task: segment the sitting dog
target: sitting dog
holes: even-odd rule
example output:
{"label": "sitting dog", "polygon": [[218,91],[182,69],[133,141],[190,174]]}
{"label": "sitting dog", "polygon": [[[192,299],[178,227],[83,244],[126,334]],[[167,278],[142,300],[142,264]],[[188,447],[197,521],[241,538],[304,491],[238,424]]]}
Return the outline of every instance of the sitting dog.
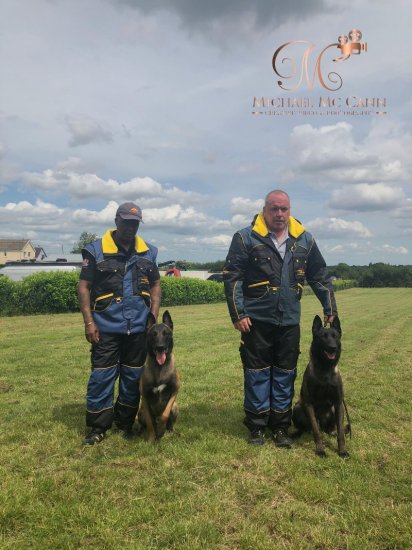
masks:
{"label": "sitting dog", "polygon": [[321,431],[331,433],[336,427],[337,433],[338,453],[341,458],[349,458],[345,445],[344,411],[345,409],[348,421],[346,432],[351,434],[351,427],[349,417],[344,400],[343,385],[337,366],[341,353],[341,328],[339,318],[335,317],[330,328],[323,328],[320,316],[315,316],[312,327],[313,338],[310,351],[310,361],[304,373],[299,400],[293,410],[293,422],[297,430],[295,437],[306,431],[312,431],[316,447],[316,454],[321,457],[326,457]]}
{"label": "sitting dog", "polygon": [[176,401],[176,397],[179,387],[179,376],[174,364],[173,345],[173,323],[169,312],[165,311],[162,318],[162,323],[156,324],[155,317],[150,312],[147,324],[147,357],[140,382],[141,404],[139,411],[138,420],[141,430],[145,430],[147,440],[153,442],[161,438],[167,430],[172,431],[178,412]]}

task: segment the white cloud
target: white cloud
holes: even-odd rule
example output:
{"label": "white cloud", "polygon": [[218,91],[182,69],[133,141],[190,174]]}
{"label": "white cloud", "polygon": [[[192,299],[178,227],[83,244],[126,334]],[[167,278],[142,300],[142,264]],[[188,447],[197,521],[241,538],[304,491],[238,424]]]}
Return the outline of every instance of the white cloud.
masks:
{"label": "white cloud", "polygon": [[347,242],[334,245],[326,244],[321,248],[325,253],[341,255],[349,253],[353,254],[361,255],[370,253],[371,249],[371,243],[368,241],[362,241],[358,242]]}
{"label": "white cloud", "polygon": [[345,166],[350,162],[351,166],[363,164],[374,159],[368,159],[364,152],[357,149],[352,136],[352,125],[346,122],[339,122],[335,125],[323,126],[317,129],[310,124],[305,124],[300,126],[296,126],[292,131],[290,140],[291,146],[297,153],[297,159],[300,166],[310,171],[337,168]]}
{"label": "white cloud", "polygon": [[[143,220],[145,225],[142,227],[142,231],[149,232],[160,229],[166,230],[168,235],[179,234],[194,234],[205,232],[212,233],[224,229],[230,229],[230,225],[228,221],[218,219],[210,217],[205,213],[198,210],[193,207],[184,207],[176,203],[160,208],[147,208],[143,209]],[[107,225],[113,226],[113,221],[119,204],[114,201],[110,201],[101,211],[95,211],[84,209],[76,209],[73,213],[73,220],[77,223]],[[192,237],[198,242],[198,237]]]}
{"label": "white cloud", "polygon": [[305,226],[310,232],[314,233],[317,238],[328,239],[334,239],[338,237],[352,238],[357,235],[360,238],[367,238],[372,236],[371,232],[359,221],[349,221],[333,217],[329,218],[317,218],[306,223]]}
{"label": "white cloud", "polygon": [[383,183],[370,184],[364,183],[346,186],[338,190],[333,191],[330,199],[328,203],[330,207],[341,210],[348,210],[361,212],[366,211],[376,211],[392,209],[398,206],[404,200],[405,196],[403,190],[397,187],[391,187]]}
{"label": "white cloud", "polygon": [[98,224],[98,225],[107,224],[114,227],[114,220],[117,209],[119,205],[116,201],[111,201],[100,211],[92,211],[85,209],[78,209],[74,210],[72,215],[74,222],[79,223],[91,225]]}
{"label": "white cloud", "polygon": [[23,201],[16,203],[8,203],[4,206],[0,208],[0,226],[7,229],[10,224],[14,224],[17,218],[19,221],[19,225],[26,234],[28,230],[49,231],[60,231],[69,222],[65,213],[65,209],[60,208],[53,204],[44,202],[38,198],[34,205],[27,201]]}
{"label": "white cloud", "polygon": [[70,172],[83,173],[88,172],[88,167],[87,169],[88,164],[85,160],[79,157],[71,156],[66,159],[60,162],[56,166],[56,170],[59,172]]}
{"label": "white cloud", "polygon": [[243,214],[252,215],[261,211],[263,207],[264,203],[263,199],[252,200],[248,198],[238,197],[234,197],[230,203],[230,209],[233,214]]}
{"label": "white cloud", "polygon": [[394,218],[401,220],[410,221],[412,224],[412,198],[407,198],[409,199],[404,200],[402,204],[395,210],[393,214]]}
{"label": "white cloud", "polygon": [[65,120],[67,128],[71,136],[68,144],[72,147],[98,142],[113,142],[113,136],[111,132],[103,128],[101,124],[88,115],[82,114],[71,114],[66,116]]}
{"label": "white cloud", "polygon": [[232,238],[231,236],[222,234],[220,234],[213,237],[200,239],[202,240],[200,241],[206,245],[211,246],[212,246],[216,248],[225,249],[223,250],[227,251],[230,245]]}
{"label": "white cloud", "polygon": [[208,247],[215,249],[227,251],[230,245],[232,238],[231,236],[223,234],[219,234],[214,236],[197,238],[199,237],[184,237],[179,240],[179,245],[182,246],[189,246],[187,245],[195,246],[200,244],[201,246]]}
{"label": "white cloud", "polygon": [[[381,141],[377,147],[379,132],[374,128],[371,140],[367,135],[363,141],[356,142],[353,131],[353,126],[346,122],[338,122],[337,124],[316,128],[310,124],[306,124],[294,127],[291,134],[289,146],[290,155],[296,158],[296,164],[294,168],[285,170],[283,176],[286,181],[298,177],[309,181],[313,184],[328,185],[335,183],[344,182],[348,184],[386,182],[397,182],[408,178],[410,172],[406,161],[405,148],[400,130],[397,135],[398,148],[390,147],[390,151],[386,151]],[[410,142],[410,136],[405,132],[406,141]]]}
{"label": "white cloud", "polygon": [[[119,182],[113,179],[104,180],[95,174],[87,173],[81,174],[71,171],[47,169],[40,173],[28,172],[22,174],[21,179],[31,190],[36,189],[53,193],[65,193],[69,192],[71,196],[80,199],[99,198],[111,199],[117,196],[120,201],[134,200],[142,207],[153,207],[166,205],[172,202],[196,203],[205,202],[205,197],[195,191],[185,191],[175,186],[167,187],[149,177],[135,177],[125,182]],[[71,164],[82,161],[73,158],[67,162]]]}
{"label": "white cloud", "polygon": [[411,164],[412,136],[409,130],[407,123],[390,118],[378,118],[372,125],[365,142],[368,148],[381,158],[388,160],[392,159],[396,159],[404,165],[410,168]]}
{"label": "white cloud", "polygon": [[[388,244],[374,245],[369,241],[361,241],[359,242],[350,242],[334,245],[325,244],[322,248],[325,253],[333,255],[339,255],[354,254],[361,258],[361,262],[367,263],[370,261],[384,261],[387,254],[405,256],[409,251],[405,246],[396,246]],[[372,258],[373,255],[375,259]]]}
{"label": "white cloud", "polygon": [[395,246],[387,244],[383,244],[381,248],[384,252],[386,252],[390,254],[399,254],[403,255],[408,254],[408,250],[406,247],[400,246]]}
{"label": "white cloud", "polygon": [[264,200],[262,199],[252,200],[247,198],[241,197],[234,197],[230,203],[230,210],[232,214],[231,223],[232,227],[239,229],[240,227],[244,227],[250,225],[252,221],[254,216],[261,211],[264,205]]}
{"label": "white cloud", "polygon": [[[410,33],[408,18],[412,5],[402,0],[397,7],[380,3],[378,11],[370,0],[352,6],[340,4],[340,21],[356,18],[370,49],[339,68],[345,83],[342,98],[353,93],[360,97],[388,96],[388,117],[253,117],[250,112],[253,96],[277,97],[281,93],[270,61],[276,47],[296,38],[316,42],[308,64],[311,75],[320,49],[350,28],[346,23],[336,26],[336,13],[330,0],[311,0],[307,3],[236,0],[197,2],[189,0],[127,0],[58,2],[39,0],[28,4],[24,18],[18,2],[8,2],[4,5],[6,25],[1,47],[2,83],[0,90],[2,141],[7,147],[0,178],[0,205],[30,203],[28,210],[0,211],[0,232],[36,232],[38,244],[75,240],[83,230],[99,233],[112,225],[117,203],[133,200],[142,207],[146,222],[141,228],[143,237],[167,247],[169,256],[200,260],[221,258],[224,250],[212,244],[227,241],[234,231],[249,224],[264,202],[254,200],[286,181],[300,220],[329,218],[321,233],[337,235],[326,244],[347,246],[348,240],[366,242],[365,234],[373,233],[373,244],[409,248],[412,220],[410,101],[407,63],[392,54],[403,49]],[[366,261],[386,257],[383,249],[371,257],[371,245],[362,254],[357,247],[343,254],[346,262],[352,257]],[[380,28],[396,27],[390,49],[380,51]],[[317,78],[313,91],[302,85],[299,95],[316,99],[323,92]],[[362,204],[362,216],[335,208],[356,200]],[[37,199],[64,211],[45,214]],[[330,222],[330,217],[361,220],[345,226]],[[382,224],[382,210],[376,210],[385,199],[391,206]],[[398,256],[404,263],[412,263],[412,252]],[[379,63],[372,63],[373,52],[379,51]],[[21,82],[29,82],[29,94]]]}

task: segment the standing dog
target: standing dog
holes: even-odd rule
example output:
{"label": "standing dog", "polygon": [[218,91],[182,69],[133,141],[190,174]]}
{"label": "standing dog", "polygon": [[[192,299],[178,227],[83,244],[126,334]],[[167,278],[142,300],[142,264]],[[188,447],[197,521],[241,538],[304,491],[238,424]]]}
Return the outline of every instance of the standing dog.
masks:
{"label": "standing dog", "polygon": [[343,385],[341,377],[337,367],[341,352],[341,328],[339,318],[335,317],[330,328],[323,328],[320,316],[315,316],[312,327],[313,338],[310,351],[310,361],[304,373],[299,400],[293,410],[293,422],[298,431],[294,435],[299,435],[305,431],[312,431],[316,447],[316,454],[321,457],[326,457],[321,431],[331,433],[336,427],[337,433],[338,453],[341,458],[349,458],[345,445],[344,409],[348,417],[347,433],[351,433],[350,421],[344,400]]}
{"label": "standing dog", "polygon": [[146,431],[146,439],[152,442],[162,437],[166,430],[173,431],[173,426],[176,420],[178,412],[177,405],[175,401],[179,386],[179,376],[174,364],[173,345],[173,323],[169,312],[165,311],[162,318],[162,323],[156,324],[155,318],[152,313],[149,314],[147,326],[147,357],[140,382],[141,404],[138,416],[138,421],[141,428]]}

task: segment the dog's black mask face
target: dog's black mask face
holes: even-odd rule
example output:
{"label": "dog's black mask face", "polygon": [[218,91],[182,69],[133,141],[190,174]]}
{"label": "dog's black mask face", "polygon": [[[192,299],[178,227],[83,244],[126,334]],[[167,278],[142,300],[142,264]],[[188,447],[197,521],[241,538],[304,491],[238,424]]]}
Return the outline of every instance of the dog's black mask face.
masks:
{"label": "dog's black mask face", "polygon": [[320,363],[326,366],[333,366],[337,364],[339,360],[341,352],[341,335],[342,333],[339,318],[335,317],[330,328],[323,327],[322,322],[319,316],[315,316],[312,327],[313,341],[312,340],[311,353],[318,358]]}
{"label": "dog's black mask face", "polygon": [[149,314],[147,325],[147,350],[149,355],[154,358],[157,364],[161,366],[168,362],[173,348],[173,323],[170,315],[168,311],[165,311],[162,318],[162,323],[156,325],[156,321],[152,313]]}

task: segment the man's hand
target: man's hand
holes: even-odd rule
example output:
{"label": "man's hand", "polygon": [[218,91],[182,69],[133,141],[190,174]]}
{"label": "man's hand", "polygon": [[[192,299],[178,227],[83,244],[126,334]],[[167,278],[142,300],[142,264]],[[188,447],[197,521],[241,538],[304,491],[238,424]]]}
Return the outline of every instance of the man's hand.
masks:
{"label": "man's hand", "polygon": [[324,318],[324,324],[332,324],[333,321],[335,317],[334,315],[325,315]]}
{"label": "man's hand", "polygon": [[99,341],[100,337],[98,328],[96,324],[92,321],[91,324],[86,324],[85,327],[85,334],[86,340],[92,344],[97,344]]}
{"label": "man's hand", "polygon": [[246,333],[250,332],[250,329],[252,325],[252,321],[249,317],[245,317],[245,318],[240,319],[234,323],[233,323],[236,330],[238,330],[241,332]]}

